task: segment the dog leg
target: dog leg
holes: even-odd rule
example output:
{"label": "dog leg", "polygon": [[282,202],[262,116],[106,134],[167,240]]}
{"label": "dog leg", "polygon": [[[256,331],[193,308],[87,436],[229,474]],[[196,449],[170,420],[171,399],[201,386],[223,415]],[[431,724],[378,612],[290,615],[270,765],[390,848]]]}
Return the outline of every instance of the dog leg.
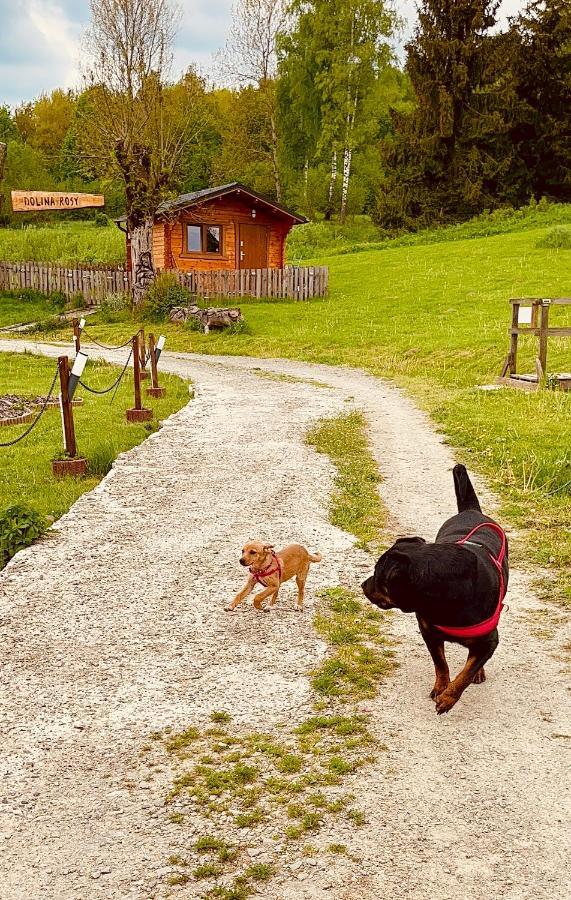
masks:
{"label": "dog leg", "polygon": [[307,570],[304,575],[296,575],[296,580],[298,592],[298,596],[297,603],[295,609],[300,612],[303,611],[304,595],[305,584],[307,576]]}
{"label": "dog leg", "polygon": [[486,680],[485,670],[483,666],[476,674],[474,678],[472,683],[475,684],[480,684],[485,682]]}
{"label": "dog leg", "polygon": [[279,590],[278,588],[273,595],[270,600],[269,607],[273,607],[276,605],[278,597]]}
{"label": "dog leg", "polygon": [[432,658],[435,668],[435,683],[429,697],[434,700],[447,688],[450,682],[449,669],[445,654],[445,650],[444,641],[435,636],[433,630],[432,632],[421,619],[417,617],[419,624],[421,634]]}
{"label": "dog leg", "polygon": [[233,611],[252,591],[256,583],[253,578],[249,578],[244,587],[234,598],[231,602],[224,607],[225,611]]}
{"label": "dog leg", "polygon": [[267,587],[265,589],[255,596],[253,603],[254,608],[258,610],[263,609],[262,604],[264,600],[273,595],[277,593],[275,586]]}
{"label": "dog leg", "polygon": [[463,669],[442,693],[436,699],[436,710],[439,715],[448,712],[456,703],[466,688],[471,684],[486,662],[490,659],[498,645],[499,641],[497,629],[482,640],[478,640],[470,647],[467,661]]}

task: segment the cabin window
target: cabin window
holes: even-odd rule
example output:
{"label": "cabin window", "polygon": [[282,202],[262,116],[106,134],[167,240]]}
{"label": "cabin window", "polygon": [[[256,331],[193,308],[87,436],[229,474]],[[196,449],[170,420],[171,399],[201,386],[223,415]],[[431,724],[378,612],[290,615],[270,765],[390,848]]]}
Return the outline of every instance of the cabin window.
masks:
{"label": "cabin window", "polygon": [[187,254],[210,254],[221,255],[223,251],[222,227],[218,225],[194,224],[186,224],[185,229],[185,241],[184,252]]}

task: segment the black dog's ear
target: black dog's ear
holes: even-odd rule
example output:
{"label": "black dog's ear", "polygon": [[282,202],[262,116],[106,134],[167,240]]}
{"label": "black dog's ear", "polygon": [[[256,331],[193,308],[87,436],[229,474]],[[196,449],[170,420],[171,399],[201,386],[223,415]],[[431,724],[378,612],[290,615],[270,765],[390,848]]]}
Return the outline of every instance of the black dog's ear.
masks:
{"label": "black dog's ear", "polygon": [[396,544],[404,544],[408,543],[419,544],[425,544],[426,542],[424,538],[417,536],[412,536],[410,537],[401,537],[397,539]]}

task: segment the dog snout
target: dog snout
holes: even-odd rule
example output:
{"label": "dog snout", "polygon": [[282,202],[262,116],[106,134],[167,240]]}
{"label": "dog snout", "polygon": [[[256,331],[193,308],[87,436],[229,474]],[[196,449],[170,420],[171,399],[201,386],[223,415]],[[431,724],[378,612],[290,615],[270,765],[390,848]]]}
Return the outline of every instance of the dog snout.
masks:
{"label": "dog snout", "polygon": [[370,577],[361,584],[361,588],[366,597],[371,600],[374,592],[374,587],[373,578]]}
{"label": "dog snout", "polygon": [[247,566],[248,564],[244,557],[242,556],[239,561],[242,566]]}

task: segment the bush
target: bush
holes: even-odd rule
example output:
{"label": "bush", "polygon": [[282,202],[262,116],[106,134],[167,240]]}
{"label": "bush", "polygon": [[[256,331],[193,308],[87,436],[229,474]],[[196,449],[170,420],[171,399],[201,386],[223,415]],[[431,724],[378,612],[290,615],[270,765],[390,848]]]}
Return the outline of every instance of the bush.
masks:
{"label": "bush", "polygon": [[53,291],[46,296],[46,300],[49,306],[57,312],[63,312],[66,306],[67,299],[64,293],[60,291]]}
{"label": "bush", "polygon": [[109,217],[104,213],[100,212],[96,212],[96,213],[93,219],[93,223],[95,227],[107,227],[110,223]]}
{"label": "bush", "polygon": [[47,522],[36,510],[24,505],[13,505],[0,514],[0,567],[4,566],[18,551],[30,545],[46,530]]}
{"label": "bush", "polygon": [[160,274],[150,287],[147,293],[141,312],[144,319],[154,322],[161,322],[166,320],[171,309],[177,306],[188,306],[191,299],[191,293],[177,281],[176,276],[169,274]]}
{"label": "bush", "polygon": [[571,229],[561,226],[556,226],[548,231],[545,236],[536,243],[536,248],[561,249],[571,249]]}

